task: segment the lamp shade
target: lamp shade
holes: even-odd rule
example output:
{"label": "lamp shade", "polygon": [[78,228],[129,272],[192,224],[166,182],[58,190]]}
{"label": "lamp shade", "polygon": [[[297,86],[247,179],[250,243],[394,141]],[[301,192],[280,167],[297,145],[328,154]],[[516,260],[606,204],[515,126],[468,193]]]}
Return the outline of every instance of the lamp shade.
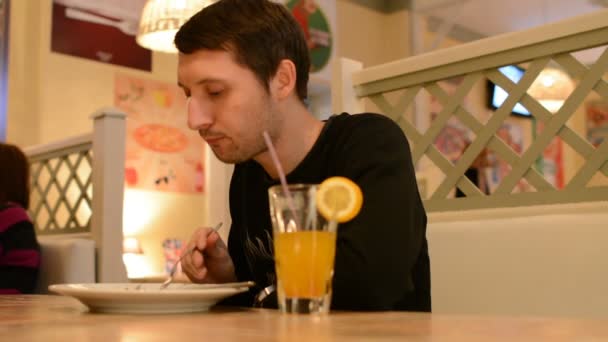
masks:
{"label": "lamp shade", "polygon": [[548,67],[543,70],[532,84],[528,90],[529,95],[536,99],[547,109],[552,112],[556,112],[572,92],[575,87],[573,80],[564,72],[554,67]]}
{"label": "lamp shade", "polygon": [[143,47],[151,50],[169,53],[178,53],[174,45],[174,37],[180,27],[190,18],[204,7],[216,1],[217,0],[148,0],[143,9],[140,19],[138,33],[136,39],[137,43]]}

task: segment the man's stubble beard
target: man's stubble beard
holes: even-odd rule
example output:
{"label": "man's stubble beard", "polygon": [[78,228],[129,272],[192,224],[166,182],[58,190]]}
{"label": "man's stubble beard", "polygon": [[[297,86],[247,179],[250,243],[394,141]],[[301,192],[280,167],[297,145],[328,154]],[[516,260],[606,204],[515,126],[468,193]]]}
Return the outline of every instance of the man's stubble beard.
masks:
{"label": "man's stubble beard", "polygon": [[232,155],[220,156],[212,147],[211,149],[217,159],[224,163],[229,164],[237,164],[245,162],[252,159],[256,156],[266,151],[265,145],[260,145],[256,143],[256,147],[251,149],[253,152],[246,153],[236,149]]}
{"label": "man's stubble beard", "polygon": [[273,106],[267,101],[263,112],[269,113],[263,117],[258,116],[258,119],[255,125],[255,130],[257,130],[258,136],[254,136],[251,143],[254,147],[248,148],[249,152],[240,150],[243,146],[235,146],[235,153],[231,156],[220,157],[212,147],[213,154],[221,161],[228,164],[239,164],[254,159],[259,155],[268,151],[263,138],[262,132],[266,129],[272,138],[277,136],[280,125],[281,116],[276,113]]}

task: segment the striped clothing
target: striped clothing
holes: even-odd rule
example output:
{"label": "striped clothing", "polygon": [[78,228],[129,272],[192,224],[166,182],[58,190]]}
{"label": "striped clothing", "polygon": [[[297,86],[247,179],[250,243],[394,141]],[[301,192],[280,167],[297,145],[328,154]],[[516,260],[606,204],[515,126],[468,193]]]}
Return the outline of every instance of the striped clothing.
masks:
{"label": "striped clothing", "polygon": [[40,248],[37,241],[33,225],[26,211],[22,208],[16,205],[8,204],[10,205],[0,205],[0,294],[8,294],[33,293],[35,288],[38,274],[38,270],[40,263]]}

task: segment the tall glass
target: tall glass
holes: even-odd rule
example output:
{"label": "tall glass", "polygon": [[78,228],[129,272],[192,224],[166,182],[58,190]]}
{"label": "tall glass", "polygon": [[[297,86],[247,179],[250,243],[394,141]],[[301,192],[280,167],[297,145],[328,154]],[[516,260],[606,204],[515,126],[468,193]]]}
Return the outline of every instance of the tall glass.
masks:
{"label": "tall glass", "polygon": [[336,224],[331,224],[317,211],[316,204],[317,185],[297,184],[289,186],[292,199],[286,197],[281,186],[274,186],[269,189],[270,214],[273,226],[274,248],[277,278],[277,290],[279,307],[282,312],[293,313],[325,313],[329,312],[331,301],[331,295],[336,239]]}

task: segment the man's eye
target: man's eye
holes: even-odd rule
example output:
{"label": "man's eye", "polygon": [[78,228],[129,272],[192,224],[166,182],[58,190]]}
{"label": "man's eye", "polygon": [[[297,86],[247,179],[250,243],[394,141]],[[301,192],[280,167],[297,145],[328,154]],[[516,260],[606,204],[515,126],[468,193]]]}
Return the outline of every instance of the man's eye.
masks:
{"label": "man's eye", "polygon": [[213,97],[217,97],[217,96],[221,95],[222,91],[223,90],[217,90],[215,91],[208,91],[209,96]]}

